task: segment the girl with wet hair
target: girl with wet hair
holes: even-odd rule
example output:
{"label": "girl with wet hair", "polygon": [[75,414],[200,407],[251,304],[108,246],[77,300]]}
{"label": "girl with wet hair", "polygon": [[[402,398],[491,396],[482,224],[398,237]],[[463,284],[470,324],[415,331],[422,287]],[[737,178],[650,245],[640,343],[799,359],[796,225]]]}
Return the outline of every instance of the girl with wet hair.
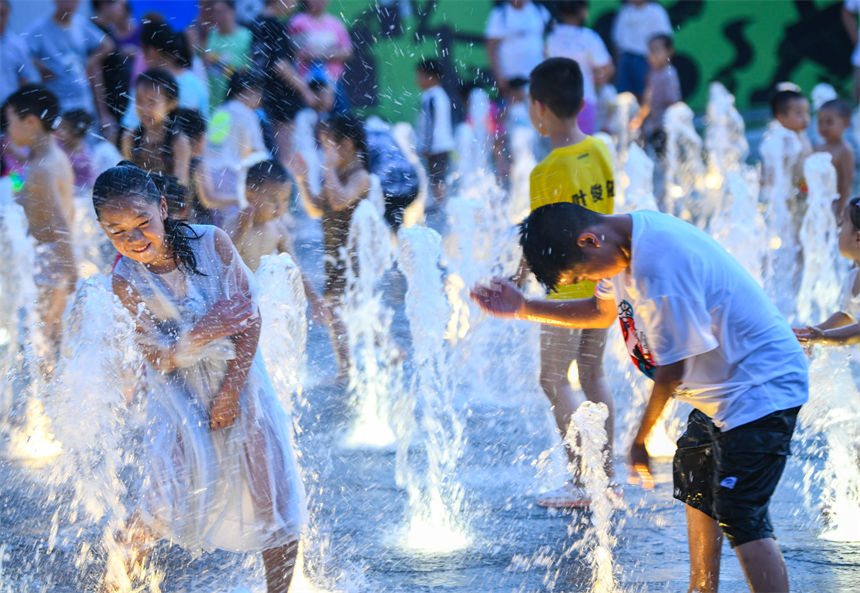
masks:
{"label": "girl with wet hair", "polygon": [[94,184],[93,203],[100,224],[121,256],[112,272],[113,291],[136,321],[140,348],[146,363],[147,417],[145,474],[141,507],[129,524],[125,540],[139,545],[128,556],[137,565],[156,538],[165,538],[191,551],[221,549],[238,552],[262,551],[269,593],[287,593],[291,581],[300,532],[306,520],[305,495],[287,428],[292,424],[278,402],[257,346],[262,323],[257,306],[254,278],[223,231],[213,226],[192,225],[172,219],[157,185],[146,171],[126,161],[100,175]]}
{"label": "girl with wet hair", "polygon": [[823,322],[817,325],[794,330],[795,334],[800,342],[807,344],[817,343],[831,345],[860,344],[860,197],[854,197],[849,202],[844,214],[844,220],[839,230],[838,244],[841,255],[852,260],[853,264],[843,291],[840,309]]}

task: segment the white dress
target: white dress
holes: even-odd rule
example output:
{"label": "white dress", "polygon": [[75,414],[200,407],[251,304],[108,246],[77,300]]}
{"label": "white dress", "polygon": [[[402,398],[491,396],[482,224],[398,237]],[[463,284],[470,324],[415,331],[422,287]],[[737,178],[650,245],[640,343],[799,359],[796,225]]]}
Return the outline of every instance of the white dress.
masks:
{"label": "white dress", "polygon": [[[146,375],[148,384],[146,445],[148,450],[143,494],[143,517],[162,536],[187,549],[195,551],[221,549],[240,552],[257,551],[285,545],[297,538],[306,519],[305,493],[297,467],[290,436],[292,423],[279,404],[258,348],[240,399],[240,414],[232,426],[212,431],[209,426],[209,411],[233,353],[233,343],[227,338],[213,341],[200,350],[183,354],[176,370],[163,373],[147,362]],[[218,301],[249,288],[256,303],[254,278],[233,247],[231,261],[224,263],[215,248],[215,226],[193,226],[200,238],[193,241],[199,274],[176,270],[163,274],[152,274],[144,265],[123,257],[113,272],[127,280],[139,294],[150,316],[138,315],[141,342],[154,341],[164,345],[192,327]]]}

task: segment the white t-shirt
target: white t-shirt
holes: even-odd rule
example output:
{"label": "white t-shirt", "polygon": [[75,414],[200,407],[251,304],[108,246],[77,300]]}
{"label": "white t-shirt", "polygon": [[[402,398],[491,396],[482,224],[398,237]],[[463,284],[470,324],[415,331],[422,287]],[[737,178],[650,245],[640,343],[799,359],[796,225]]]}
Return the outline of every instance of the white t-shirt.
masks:
{"label": "white t-shirt", "polygon": [[[853,291],[855,283],[857,280],[859,267],[852,267],[846,279],[846,283],[843,291],[840,306],[841,311],[852,317],[855,323],[860,322],[860,294],[855,295]],[[849,221],[844,224],[851,224]]]}
{"label": "white t-shirt", "polygon": [[[860,0],[845,0],[844,6],[847,11],[856,15],[860,13]],[[856,67],[860,67],[860,42],[855,47],[851,57],[852,64]],[[858,27],[858,38],[860,38],[860,27]]]}
{"label": "white t-shirt", "polygon": [[455,145],[452,122],[452,105],[449,97],[442,87],[438,85],[423,91],[421,98],[421,107],[417,129],[417,145],[419,153],[436,154],[452,151]]}
{"label": "white t-shirt", "polygon": [[761,288],[739,263],[708,235],[690,224],[667,214],[648,211],[637,211],[630,214],[633,224],[630,266],[615,277],[599,282],[597,298],[615,298],[624,339],[631,357],[638,368],[652,378],[656,367],[686,360],[682,382],[675,396],[706,414],[723,431],[758,419],[770,413],[802,405],[809,397],[806,389],[791,392],[772,388],[768,382],[790,374],[806,385],[808,371],[804,353],[788,324]]}
{"label": "white t-shirt", "polygon": [[605,45],[599,35],[591,29],[560,23],[554,26],[546,41],[546,57],[565,57],[575,60],[579,64],[583,74],[583,94],[585,101],[594,104],[598,101],[594,83],[593,70],[611,64],[611,57]]}
{"label": "white t-shirt", "polygon": [[542,6],[529,2],[517,10],[507,2],[491,11],[487,23],[485,35],[487,39],[496,39],[501,40],[498,51],[498,60],[502,75],[507,79],[520,78],[528,79],[532,69],[543,60],[543,41],[545,29],[551,18],[549,12]]}
{"label": "white t-shirt", "polygon": [[655,2],[648,2],[640,6],[625,4],[618,13],[613,24],[612,39],[619,51],[644,56],[648,54],[648,41],[654,36],[660,34],[672,35],[672,29],[669,17],[664,8]]}
{"label": "white t-shirt", "polygon": [[212,114],[207,131],[207,160],[211,168],[237,168],[241,162],[254,153],[266,151],[259,118],[255,112],[242,103],[236,100],[228,100]]}

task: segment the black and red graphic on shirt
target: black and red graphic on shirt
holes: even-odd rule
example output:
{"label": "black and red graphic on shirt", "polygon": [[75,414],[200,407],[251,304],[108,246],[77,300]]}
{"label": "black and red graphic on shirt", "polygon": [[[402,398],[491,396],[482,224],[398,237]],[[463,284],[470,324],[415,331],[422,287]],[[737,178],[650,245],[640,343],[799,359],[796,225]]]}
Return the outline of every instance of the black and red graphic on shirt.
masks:
{"label": "black and red graphic on shirt", "polygon": [[618,305],[617,311],[623,337],[630,357],[635,366],[648,377],[653,379],[655,371],[655,365],[650,351],[648,347],[647,340],[643,332],[636,330],[632,306],[626,300],[622,300]]}

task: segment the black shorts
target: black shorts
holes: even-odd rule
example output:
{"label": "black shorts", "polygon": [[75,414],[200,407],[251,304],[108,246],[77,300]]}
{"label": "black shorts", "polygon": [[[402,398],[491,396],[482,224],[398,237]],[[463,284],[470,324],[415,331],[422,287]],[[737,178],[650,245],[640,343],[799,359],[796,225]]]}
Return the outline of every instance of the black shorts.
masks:
{"label": "black shorts", "polygon": [[445,183],[449,168],[449,153],[446,152],[442,153],[431,154],[427,156],[428,170],[428,175],[431,185],[437,185]]}
{"label": "black shorts", "polygon": [[685,432],[678,441],[673,463],[674,494],[675,498],[717,520],[733,547],[759,539],[773,538],[774,534],[768,513],[768,504],[782,474],[790,448],[790,442],[800,407],[796,407],[772,413],[756,420],[724,432],[717,428],[708,416],[697,410],[690,414]]}

